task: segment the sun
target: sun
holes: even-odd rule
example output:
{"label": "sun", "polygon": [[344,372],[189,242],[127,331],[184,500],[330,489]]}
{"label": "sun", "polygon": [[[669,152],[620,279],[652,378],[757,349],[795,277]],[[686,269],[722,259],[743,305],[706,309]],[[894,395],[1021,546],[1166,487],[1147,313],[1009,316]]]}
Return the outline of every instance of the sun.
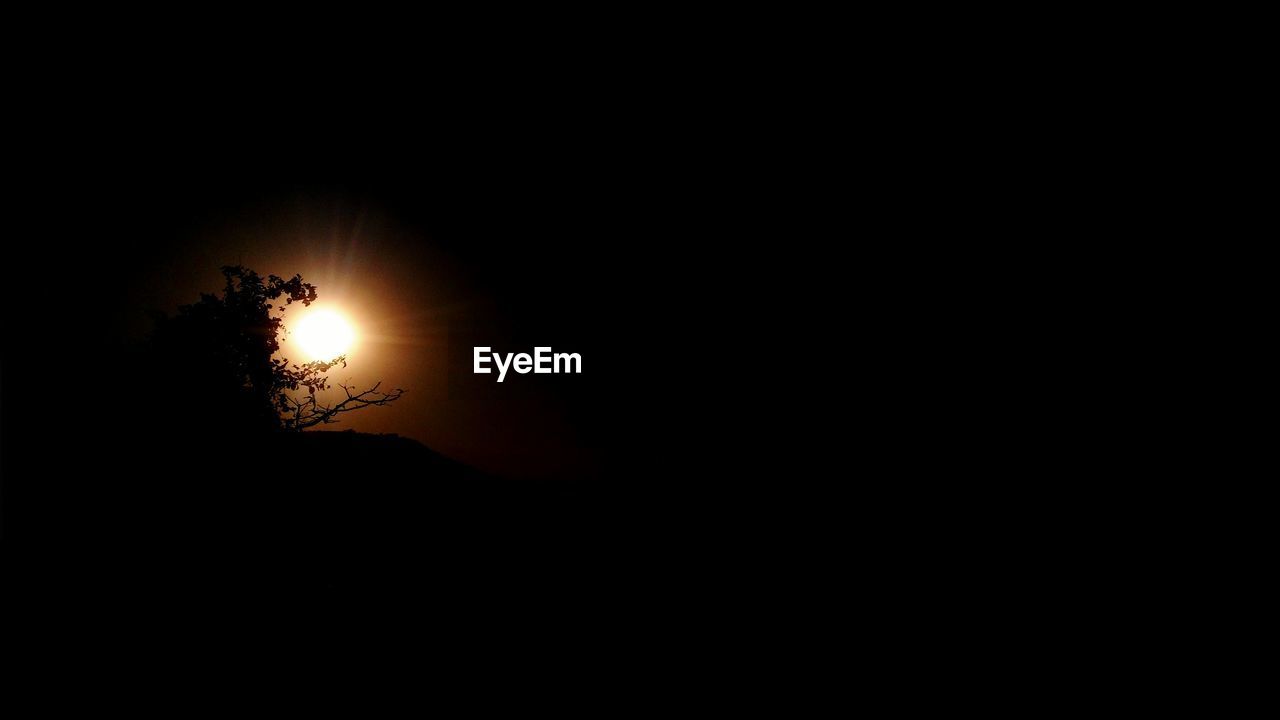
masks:
{"label": "sun", "polygon": [[355,333],[350,323],[340,314],[331,310],[316,310],[305,315],[299,322],[292,335],[298,346],[314,360],[330,360],[347,352],[351,347],[355,338]]}

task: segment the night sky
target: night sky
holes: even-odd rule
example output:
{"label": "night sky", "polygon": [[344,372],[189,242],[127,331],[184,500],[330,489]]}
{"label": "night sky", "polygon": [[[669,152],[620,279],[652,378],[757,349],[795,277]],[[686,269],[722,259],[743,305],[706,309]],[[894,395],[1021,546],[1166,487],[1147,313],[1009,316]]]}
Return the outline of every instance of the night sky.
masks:
{"label": "night sky", "polygon": [[[309,187],[304,185],[277,189],[192,213],[198,217],[177,239],[148,248],[145,280],[128,288],[121,322],[145,325],[147,310],[171,311],[178,303],[195,299],[192,288],[218,289],[220,265],[242,263],[261,272],[289,276],[295,273],[316,284],[321,298],[315,307],[338,307],[350,317],[363,341],[351,354],[349,368],[333,376],[364,388],[378,381],[410,391],[396,405],[347,415],[341,424],[327,428],[404,434],[476,467],[511,477],[586,479],[598,474],[599,424],[586,419],[604,409],[591,407],[619,390],[606,381],[611,362],[605,351],[615,299],[604,292],[598,274],[609,275],[609,268],[590,259],[615,257],[621,238],[588,238],[584,229],[556,216],[560,209],[508,205],[492,219],[453,206],[435,210],[441,201],[431,187],[406,188],[402,195],[361,187]],[[584,355],[587,372],[577,376],[509,376],[501,384],[471,371],[472,346],[490,346],[503,352],[531,352],[536,344]]]}
{"label": "night sky", "polygon": [[[416,617],[470,635],[467,617],[504,618],[529,611],[529,625],[555,630],[570,616],[592,630],[607,619],[647,635],[681,616],[698,624],[760,594],[762,564],[793,562],[779,550],[794,514],[777,489],[798,481],[812,446],[781,444],[819,417],[790,410],[800,401],[827,400],[791,388],[800,375],[825,383],[817,352],[846,352],[799,335],[812,292],[846,290],[813,282],[805,267],[839,267],[840,254],[811,252],[813,237],[839,252],[843,235],[806,236],[803,216],[770,188],[797,183],[759,145],[749,108],[712,114],[696,111],[702,93],[689,86],[661,107],[619,94],[560,113],[514,100],[499,111],[422,104],[416,113],[387,110],[335,93],[295,102],[287,119],[223,97],[181,106],[152,102],[150,114],[110,97],[91,113],[34,119],[14,134],[5,202],[2,392],[4,536],[24,557],[23,581],[39,605],[90,597],[151,613],[134,598],[182,595],[223,611],[244,599],[277,598],[285,615],[312,608],[322,617]],[[220,434],[184,433],[186,420],[203,412],[167,383],[185,368],[134,364],[156,317],[221,289],[220,266],[238,264],[286,278],[298,273],[355,324],[360,341],[332,380],[405,389],[395,404],[352,412],[324,429],[397,434],[421,443],[462,468],[412,446],[344,445],[352,436],[269,436],[276,445]],[[537,346],[580,355],[582,374],[473,374],[475,346],[501,353],[532,353]],[[847,406],[833,404],[820,442],[843,449]],[[698,599],[736,573],[748,582],[713,602]],[[833,324],[814,337],[823,343],[845,330]],[[389,598],[406,603],[399,614],[386,612]]]}
{"label": "night sky", "polygon": [[[28,167],[32,177],[15,198],[23,241],[9,246],[11,307],[31,308],[13,318],[51,351],[40,361],[7,352],[6,363],[15,369],[74,378],[94,397],[111,403],[111,357],[146,335],[156,312],[167,313],[221,287],[220,266],[241,263],[263,274],[300,275],[319,289],[319,304],[341,307],[365,339],[338,380],[405,388],[401,402],[346,415],[336,429],[402,434],[472,466],[504,477],[581,485],[643,482],[641,466],[679,466],[674,458],[689,451],[677,431],[697,424],[713,388],[693,397],[683,391],[717,361],[696,362],[700,342],[688,342],[720,300],[715,278],[695,275],[695,262],[720,256],[702,210],[713,189],[674,165],[652,138],[603,145],[599,136],[497,137],[418,145],[385,142],[373,127],[345,136],[301,136],[276,148],[271,137],[168,138],[121,136],[119,143],[61,146]],[[532,352],[537,345],[582,355],[583,373],[570,375],[473,375],[472,347],[489,346],[496,352]],[[58,422],[58,411],[35,406],[12,414],[26,421]],[[113,422],[106,411],[88,416],[88,424]],[[691,287],[714,304],[690,303]],[[24,382],[14,393],[40,392]]]}
{"label": "night sky", "polygon": [[[918,646],[910,632],[972,618],[951,596],[994,607],[985,568],[1017,582],[1045,560],[1027,527],[1055,528],[1052,508],[1117,504],[1079,485],[1077,467],[1091,462],[1088,421],[1066,432],[1039,419],[1066,406],[1043,383],[1075,375],[1041,367],[1039,299],[1066,255],[1036,234],[1079,208],[1044,210],[1059,158],[993,119],[1008,101],[990,104],[928,54],[908,60],[910,79],[889,72],[907,50],[862,52],[799,25],[746,30],[732,17],[694,25],[683,13],[669,22],[687,51],[648,31],[624,47],[611,24],[593,29],[585,52],[514,20],[509,28],[540,48],[507,58],[492,32],[455,54],[438,47],[454,26],[387,21],[326,36],[292,26],[312,47],[275,43],[275,62],[255,62],[231,33],[201,48],[184,23],[155,51],[94,23],[84,24],[105,48],[63,36],[13,53],[0,198],[0,538],[10,627],[31,629],[56,663],[13,652],[21,665],[58,675],[79,650],[50,633],[83,622],[122,634],[96,647],[109,668],[129,648],[185,671],[180,655],[135,643],[136,618],[157,623],[168,643],[242,615],[269,628],[246,643],[226,634],[188,647],[265,658],[291,619],[328,660],[395,659],[414,652],[488,679],[488,667],[442,650],[444,635],[491,663],[510,642],[527,653],[512,664],[582,677],[549,659],[562,648],[603,672],[682,687],[725,667],[703,650],[711,646],[751,665],[822,654],[769,647],[772,636],[829,642],[851,623],[885,630],[895,653]],[[235,265],[316,285],[319,307],[351,320],[359,339],[330,381],[406,390],[395,403],[343,415],[328,435],[275,432],[273,409],[242,382],[257,325],[213,320],[170,343],[147,340],[158,319],[223,288],[220,267]],[[545,348],[581,356],[581,374],[473,374],[474,347],[505,354]],[[183,350],[213,347],[202,407],[182,392]],[[390,653],[339,652],[334,620],[395,644]],[[641,659],[662,678],[612,665],[604,648]],[[1112,353],[1065,335],[1048,352]],[[192,69],[172,57],[189,45],[205,57]],[[370,55],[344,40],[353,33],[382,46]],[[548,636],[525,643],[509,628],[538,629]],[[563,641],[575,625],[589,644],[576,650]]]}

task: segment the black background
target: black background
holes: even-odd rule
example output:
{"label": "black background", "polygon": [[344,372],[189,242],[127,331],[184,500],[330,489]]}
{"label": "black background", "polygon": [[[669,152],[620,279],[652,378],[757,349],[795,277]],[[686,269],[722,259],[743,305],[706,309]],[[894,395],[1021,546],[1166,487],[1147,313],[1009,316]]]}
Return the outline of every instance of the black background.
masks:
{"label": "black background", "polygon": [[[130,284],[157,275],[201,222],[256,205],[304,195],[376,204],[448,256],[453,270],[483,292],[501,320],[494,347],[511,350],[543,345],[580,351],[590,372],[555,380],[554,399],[591,452],[591,474],[543,480],[576,498],[570,530],[600,564],[626,556],[627,573],[691,580],[764,558],[787,513],[777,506],[765,517],[746,511],[762,484],[778,485],[765,428],[797,421],[776,409],[781,305],[793,279],[780,265],[785,241],[771,234],[772,209],[759,192],[768,170],[729,125],[660,124],[644,118],[459,117],[451,124],[374,116],[323,124],[262,120],[249,115],[194,123],[139,123],[137,116],[83,126],[64,118],[28,136],[11,171],[5,271],[4,432],[6,550],[39,566],[50,552],[113,539],[57,519],[64,502],[50,476],[109,479],[129,470],[129,461],[104,451],[83,452],[78,437],[129,415],[120,409],[139,388],[118,387],[112,359],[136,310]],[[449,362],[469,366],[469,347],[460,347]],[[490,391],[485,400],[501,411],[504,396]]]}

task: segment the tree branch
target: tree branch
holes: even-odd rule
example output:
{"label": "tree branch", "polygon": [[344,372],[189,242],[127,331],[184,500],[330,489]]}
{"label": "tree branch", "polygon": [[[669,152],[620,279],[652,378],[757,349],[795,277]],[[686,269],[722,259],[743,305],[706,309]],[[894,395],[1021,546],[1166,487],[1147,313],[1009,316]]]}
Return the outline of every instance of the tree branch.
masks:
{"label": "tree branch", "polygon": [[380,392],[381,381],[369,389],[356,393],[350,386],[339,384],[346,396],[344,400],[332,405],[322,405],[313,394],[300,401],[291,396],[287,396],[290,402],[294,405],[292,417],[285,420],[286,427],[292,430],[300,430],[322,424],[337,423],[337,415],[370,407],[387,405],[403,396],[404,390],[397,388],[389,392]]}

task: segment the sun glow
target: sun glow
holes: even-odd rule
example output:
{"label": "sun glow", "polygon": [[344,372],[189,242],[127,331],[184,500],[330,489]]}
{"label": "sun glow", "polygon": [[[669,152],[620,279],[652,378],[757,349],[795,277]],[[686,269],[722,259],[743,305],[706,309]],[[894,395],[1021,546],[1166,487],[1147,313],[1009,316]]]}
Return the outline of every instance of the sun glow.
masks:
{"label": "sun glow", "polygon": [[330,360],[349,351],[355,339],[355,333],[350,323],[340,314],[331,310],[317,310],[308,313],[301,319],[291,337],[303,351],[309,355],[309,360]]}

